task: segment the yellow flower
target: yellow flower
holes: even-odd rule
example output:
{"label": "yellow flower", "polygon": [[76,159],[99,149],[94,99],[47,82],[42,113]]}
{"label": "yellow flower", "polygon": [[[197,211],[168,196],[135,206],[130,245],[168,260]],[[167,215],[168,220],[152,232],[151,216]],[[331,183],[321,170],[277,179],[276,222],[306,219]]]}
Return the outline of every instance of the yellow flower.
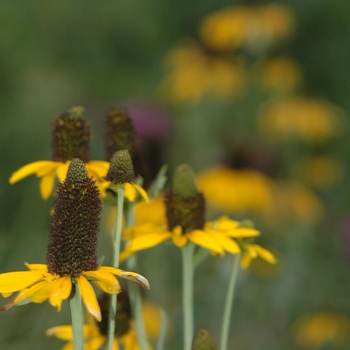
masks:
{"label": "yellow flower", "polygon": [[[131,313],[129,301],[127,301],[127,305],[125,305],[125,294],[123,291],[118,297],[116,320],[116,338],[113,344],[113,350],[119,350],[118,341],[122,344],[124,350],[140,350],[137,340],[134,321],[131,318]],[[84,325],[85,350],[98,350],[107,342],[107,322],[97,323],[93,319],[88,318],[87,324]],[[161,318],[160,309],[148,303],[143,303],[142,310],[143,318],[147,335],[149,339],[157,339],[159,333]],[[67,342],[61,350],[73,350],[73,342],[72,325],[64,325],[48,329],[46,333],[49,336],[55,335],[54,336]],[[104,320],[108,320],[107,316],[109,311],[106,307],[108,303],[101,302],[101,297],[99,300]]]}
{"label": "yellow flower", "polygon": [[202,40],[205,44],[214,49],[222,51],[233,50],[243,46],[247,47],[250,51],[259,53],[274,44],[288,37],[293,32],[295,19],[292,11],[287,7],[280,4],[273,3],[265,5],[251,7],[247,6],[229,6],[213,13],[204,18],[199,28],[199,33]]}
{"label": "yellow flower", "polygon": [[92,177],[97,183],[101,182],[109,167],[109,163],[105,161],[96,161],[90,160],[90,139],[91,137],[90,124],[83,119],[82,116],[84,109],[79,106],[73,108],[67,112],[65,112],[55,119],[53,126],[52,141],[52,150],[53,152],[52,161],[48,160],[33,162],[22,167],[11,175],[9,181],[11,185],[22,179],[30,175],[34,174],[41,179],[40,184],[40,192],[43,199],[47,199],[52,193],[56,177],[61,183],[65,180],[67,173],[69,167],[72,159],[77,158],[83,161],[90,177]]}
{"label": "yellow flower", "polygon": [[[138,193],[140,194],[143,199],[147,202],[149,202],[149,199],[146,191],[140,186],[135,183],[131,182],[126,182],[122,184],[121,184],[124,188],[124,197],[128,199],[130,201],[134,201],[136,198]],[[97,185],[99,188],[101,195],[102,199],[106,198],[107,194],[106,192],[108,188],[110,190],[114,193],[114,197],[116,195],[115,186],[111,186],[113,182],[109,181],[104,181]]]}
{"label": "yellow flower", "polygon": [[332,344],[338,347],[348,345],[350,341],[350,319],[345,315],[346,314],[326,311],[325,311],[307,315],[301,318],[297,323],[297,332],[296,341],[299,346],[311,349],[320,349],[324,346]]}
{"label": "yellow flower", "polygon": [[250,169],[233,169],[223,166],[216,166],[203,171],[198,174],[196,178],[199,189],[203,191],[209,206],[220,210],[227,213],[242,213],[250,211],[261,213],[266,213],[273,206],[274,190],[274,186],[273,181],[263,174],[257,171]]}
{"label": "yellow flower", "polygon": [[343,112],[338,108],[330,103],[324,101],[303,97],[297,97],[286,98],[269,102],[262,106],[258,122],[258,128],[260,132],[272,141],[293,137],[307,141],[314,142],[320,142],[336,136],[341,132],[341,123]]}
{"label": "yellow flower", "polygon": [[105,292],[111,294],[116,294],[120,292],[120,286],[115,276],[132,281],[144,287],[149,288],[148,281],[142,276],[136,273],[124,271],[117,268],[106,266],[100,266],[97,270],[89,271],[84,271],[77,277],[65,276],[61,276],[47,272],[49,267],[45,264],[25,264],[30,271],[19,271],[0,274],[0,291],[3,297],[7,297],[18,291],[16,296],[8,303],[0,309],[2,312],[7,310],[13,306],[23,304],[28,302],[41,303],[47,300],[60,312],[62,302],[70,296],[72,287],[72,282],[78,284],[82,295],[83,302],[89,313],[95,317],[98,321],[101,321],[101,312],[93,289],[89,282],[92,281],[99,288]]}
{"label": "yellow flower", "polygon": [[252,259],[255,259],[259,257],[271,264],[275,264],[277,262],[276,259],[272,253],[259,245],[255,244],[246,243],[244,246],[244,249],[241,261],[241,266],[245,269],[249,267],[252,261]]}
{"label": "yellow flower", "polygon": [[[65,180],[69,166],[71,161],[62,162],[46,160],[48,161],[38,161],[25,165],[12,174],[9,180],[10,184],[13,184],[30,175],[34,174],[41,179],[40,182],[40,192],[43,199],[47,199],[53,191],[55,181],[56,177],[60,183]],[[103,177],[107,173],[109,166],[109,162],[93,160],[86,163],[85,164],[88,173],[98,184],[103,181]]]}
{"label": "yellow flower", "polygon": [[198,102],[201,98],[213,95],[214,96],[223,99],[232,100],[232,98],[241,96],[244,87],[245,75],[244,66],[242,61],[236,57],[223,57],[208,52],[198,44],[191,42],[185,45],[175,48],[169,52],[165,62],[165,68],[166,74],[160,85],[160,92],[169,103],[177,104],[189,102]]}

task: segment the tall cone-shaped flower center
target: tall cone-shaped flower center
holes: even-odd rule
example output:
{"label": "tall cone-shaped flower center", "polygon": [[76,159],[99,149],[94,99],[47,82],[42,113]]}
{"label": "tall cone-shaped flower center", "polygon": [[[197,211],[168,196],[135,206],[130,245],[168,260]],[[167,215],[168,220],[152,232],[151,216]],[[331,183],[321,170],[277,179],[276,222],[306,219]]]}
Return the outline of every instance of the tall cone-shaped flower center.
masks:
{"label": "tall cone-shaped flower center", "polygon": [[74,158],[80,159],[85,163],[90,160],[90,141],[91,135],[90,124],[84,120],[81,116],[83,112],[83,107],[76,107],[62,114],[61,116],[57,117],[53,125],[52,141],[53,159],[55,161],[65,162]]}
{"label": "tall cone-shaped flower center", "polygon": [[188,165],[184,164],[177,168],[174,175],[172,188],[165,193],[164,202],[165,200],[167,222],[169,230],[173,230],[177,226],[181,226],[183,233],[187,233],[197,229],[203,229],[205,221],[205,200],[203,194],[198,192],[196,187],[194,174],[191,168]]}
{"label": "tall cone-shaped flower center", "polygon": [[116,151],[125,150],[129,151],[135,170],[135,175],[141,175],[145,180],[147,177],[147,170],[145,161],[133,123],[133,122],[126,109],[116,107],[107,114],[106,121],[106,137],[105,141],[106,153],[106,159],[110,162]]}
{"label": "tall cone-shaped flower center", "polygon": [[[118,339],[119,338],[129,332],[131,325],[132,316],[131,309],[130,301],[127,292],[122,292],[118,294],[117,310],[116,312],[115,335]],[[107,335],[108,329],[109,312],[110,296],[105,294],[98,300],[101,309],[102,321],[97,324],[102,335]]]}
{"label": "tall cone-shaped flower center", "polygon": [[102,207],[98,189],[93,180],[89,178],[83,162],[78,159],[73,159],[69,167],[66,180],[58,185],[54,201],[54,212],[51,227],[47,259],[48,269],[50,273],[65,276],[77,277],[84,271],[89,271],[96,270],[98,266],[96,253],[100,220],[100,214]]}

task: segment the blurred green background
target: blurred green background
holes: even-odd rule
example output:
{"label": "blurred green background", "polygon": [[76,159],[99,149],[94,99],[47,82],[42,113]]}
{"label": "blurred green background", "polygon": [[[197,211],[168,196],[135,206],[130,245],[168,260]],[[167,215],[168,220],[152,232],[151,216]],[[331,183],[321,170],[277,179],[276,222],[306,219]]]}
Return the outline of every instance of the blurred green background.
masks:
{"label": "blurred green background", "polygon": [[[264,1],[186,0],[55,1],[13,1],[3,0],[0,5],[0,85],[1,137],[0,272],[23,270],[23,262],[45,263],[49,228],[51,200],[44,202],[38,193],[38,180],[32,176],[12,186],[7,182],[12,172],[29,162],[51,158],[51,124],[56,116],[75,105],[83,105],[93,129],[92,159],[103,159],[104,116],[109,109],[117,105],[136,107],[140,110],[154,110],[163,115],[170,127],[155,137],[145,137],[149,159],[156,167],[167,162],[170,176],[177,163],[188,162],[198,172],[231,157],[237,140],[248,158],[252,149],[266,148],[279,159],[274,165],[257,169],[272,177],[292,178],[298,176],[293,163],[306,154],[317,152],[330,154],[337,159],[342,175],[338,182],[326,189],[312,188],[324,206],[324,213],[316,220],[281,220],[276,224],[258,213],[230,212],[232,218],[252,218],[263,233],[261,243],[276,254],[279,263],[271,273],[255,273],[254,269],[241,272],[234,304],[230,348],[242,350],[287,349],[350,349],[349,339],[321,346],[299,345],[296,340],[300,319],[307,314],[327,311],[337,315],[344,314],[346,321],[340,327],[347,332],[350,313],[350,209],[348,173],[350,144],[348,122],[350,107],[350,24],[349,20],[350,4],[348,0],[288,0],[278,2],[290,7],[296,18],[294,35],[274,53],[286,55],[298,62],[303,76],[303,82],[297,93],[330,101],[342,110],[342,125],[338,134],[329,141],[316,145],[292,139],[271,143],[259,135],[254,123],[260,103],[269,98],[257,88],[250,88],[242,101],[222,101],[216,96],[176,105],[167,102],[159,86],[165,75],[164,60],[168,52],[188,38],[198,40],[198,25],[205,16],[229,5],[260,6]],[[67,303],[59,314],[47,303],[13,308],[0,316],[0,347],[4,349],[59,349],[63,343],[56,339],[45,337],[45,329],[70,322]],[[173,247],[156,247],[151,259],[144,251],[139,257],[145,261],[140,272],[150,279],[152,289],[146,297],[165,309],[174,325],[173,337],[168,340],[166,350],[179,349],[181,345],[181,309],[180,260],[178,251]],[[206,261],[198,270],[196,281],[196,328],[207,328],[218,341],[225,290],[231,256]],[[260,57],[247,54],[242,50],[249,64]]]}

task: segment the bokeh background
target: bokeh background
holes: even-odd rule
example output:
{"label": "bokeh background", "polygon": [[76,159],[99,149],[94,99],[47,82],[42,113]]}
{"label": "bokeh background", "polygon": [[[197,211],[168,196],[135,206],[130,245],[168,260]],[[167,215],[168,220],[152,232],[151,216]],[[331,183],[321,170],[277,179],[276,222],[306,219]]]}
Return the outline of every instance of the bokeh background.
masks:
{"label": "bokeh background", "polygon": [[[23,262],[45,262],[50,219],[51,199],[45,202],[40,198],[37,179],[32,176],[12,186],[7,182],[12,172],[29,162],[51,158],[51,124],[56,116],[73,106],[82,105],[93,128],[92,159],[104,159],[104,115],[117,104],[127,108],[144,143],[151,176],[155,176],[161,164],[169,164],[169,178],[177,164],[187,162],[198,174],[198,184],[208,198],[208,219],[224,213],[235,219],[251,218],[263,233],[258,242],[272,251],[279,261],[275,267],[257,259],[249,269],[240,272],[235,299],[229,349],[249,350],[280,349],[350,349],[350,206],[348,181],[350,142],[349,134],[350,90],[350,2],[346,0],[288,0],[271,3],[266,1],[186,0],[107,0],[15,1],[3,0],[0,5],[0,109],[1,113],[0,272],[24,269]],[[165,309],[174,326],[165,349],[179,349],[181,345],[181,256],[174,247],[165,245],[154,249],[151,255],[141,252],[142,272],[151,281],[152,289],[145,297]],[[6,349],[60,349],[63,342],[45,336],[46,328],[70,322],[68,305],[58,314],[46,303],[13,308],[0,316],[0,347]],[[197,269],[195,293],[196,307],[196,328],[205,327],[219,340],[222,305],[232,256],[210,258]]]}

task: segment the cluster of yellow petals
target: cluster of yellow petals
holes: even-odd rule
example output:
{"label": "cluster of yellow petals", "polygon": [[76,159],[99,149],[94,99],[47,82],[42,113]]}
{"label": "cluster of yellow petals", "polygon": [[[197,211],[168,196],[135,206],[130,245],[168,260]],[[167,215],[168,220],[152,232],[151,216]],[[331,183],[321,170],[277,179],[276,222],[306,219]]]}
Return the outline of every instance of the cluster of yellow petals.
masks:
{"label": "cluster of yellow petals", "polygon": [[223,51],[236,49],[240,47],[245,46],[253,51],[268,46],[288,37],[293,31],[295,24],[295,17],[293,12],[287,7],[283,5],[274,3],[258,6],[230,6],[210,14],[202,20],[199,30],[200,37],[205,44],[214,49]]}
{"label": "cluster of yellow petals", "polygon": [[130,280],[144,287],[149,289],[148,281],[142,276],[136,273],[124,271],[117,268],[105,266],[100,266],[98,270],[90,271],[84,271],[80,276],[73,278],[69,276],[60,276],[49,273],[46,264],[25,264],[30,271],[21,271],[4,273],[0,274],[0,292],[3,297],[8,297],[15,292],[18,292],[16,296],[0,310],[5,311],[13,306],[29,302],[40,303],[49,300],[50,304],[55,307],[60,311],[62,302],[70,296],[73,282],[78,284],[81,292],[83,302],[88,312],[92,315],[99,321],[101,320],[101,313],[94,290],[89,281],[92,281],[99,288],[105,292],[111,294],[115,294],[119,293],[121,289],[118,281],[115,276]]}
{"label": "cluster of yellow petals", "polygon": [[[37,162],[30,163],[22,167],[13,173],[9,180],[10,184],[13,184],[34,173],[40,179],[40,192],[43,199],[48,199],[53,190],[56,178],[61,182],[65,180],[70,162],[70,161],[65,162],[47,161],[35,161]],[[103,182],[103,178],[107,173],[109,166],[109,162],[93,160],[84,164],[89,175],[98,183]]]}
{"label": "cluster of yellow petals", "polygon": [[196,102],[202,98],[211,95],[225,99],[241,96],[245,80],[245,73],[244,66],[241,60],[233,57],[225,58],[210,54],[194,42],[191,42],[186,45],[175,48],[169,52],[165,62],[165,68],[166,74],[160,86],[160,91],[169,102],[175,104],[189,102]]}
{"label": "cluster of yellow petals", "polygon": [[269,102],[263,105],[261,109],[258,121],[258,130],[270,140],[276,141],[280,139],[284,139],[293,137],[312,142],[320,142],[336,136],[341,132],[341,120],[343,112],[331,103],[319,100],[315,100],[310,98],[294,96],[296,97],[286,98]]}

